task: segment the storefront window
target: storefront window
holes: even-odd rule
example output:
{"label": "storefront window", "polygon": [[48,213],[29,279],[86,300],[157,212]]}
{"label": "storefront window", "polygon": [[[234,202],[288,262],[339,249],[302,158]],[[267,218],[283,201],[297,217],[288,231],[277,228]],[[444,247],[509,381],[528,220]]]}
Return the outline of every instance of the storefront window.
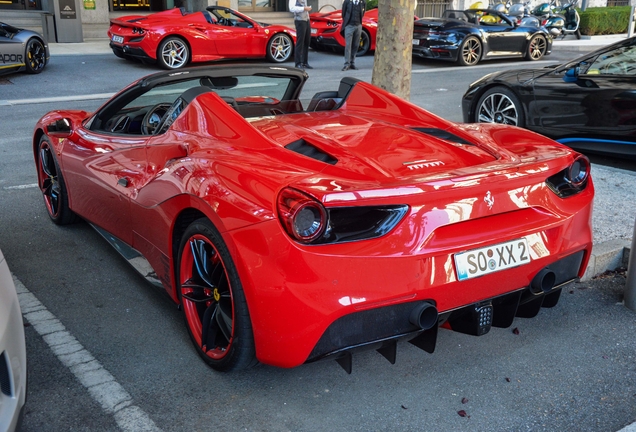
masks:
{"label": "storefront window", "polygon": [[19,10],[42,10],[41,4],[41,0],[0,0],[0,9]]}

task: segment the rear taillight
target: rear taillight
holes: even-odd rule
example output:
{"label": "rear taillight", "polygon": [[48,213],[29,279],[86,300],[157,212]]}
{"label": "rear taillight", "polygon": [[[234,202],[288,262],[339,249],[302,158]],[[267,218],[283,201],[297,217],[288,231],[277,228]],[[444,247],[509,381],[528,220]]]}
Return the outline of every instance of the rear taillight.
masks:
{"label": "rear taillight", "polygon": [[324,207],[320,202],[309,196],[299,191],[289,188],[285,188],[280,193],[278,197],[277,206],[279,218],[283,226],[289,235],[294,239],[303,243],[309,243],[320,236],[324,231],[327,224],[327,214]]}
{"label": "rear taillight", "polygon": [[554,193],[556,193],[559,197],[564,198],[577,194],[586,188],[590,174],[590,163],[588,158],[580,154],[569,167],[546,179],[546,183]]}
{"label": "rear taillight", "polygon": [[583,184],[587,179],[589,175],[590,167],[590,163],[588,158],[584,156],[579,156],[569,168],[568,172],[566,176],[566,180],[570,182],[573,186],[577,187]]}

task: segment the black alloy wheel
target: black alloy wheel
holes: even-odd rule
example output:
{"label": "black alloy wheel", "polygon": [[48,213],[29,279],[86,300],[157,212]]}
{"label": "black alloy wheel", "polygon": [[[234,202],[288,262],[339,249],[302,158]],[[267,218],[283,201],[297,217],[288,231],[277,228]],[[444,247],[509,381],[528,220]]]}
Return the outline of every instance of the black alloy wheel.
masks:
{"label": "black alloy wheel", "polygon": [[361,34],[359,47],[356,56],[363,56],[367,54],[369,52],[370,48],[370,39],[369,35],[366,31],[362,30]]}
{"label": "black alloy wheel", "polygon": [[60,170],[52,147],[46,136],[42,136],[39,143],[38,150],[38,161],[37,165],[38,171],[38,184],[43,196],[47,211],[52,221],[59,225],[64,225],[76,222],[78,219],[77,215],[69,208],[67,192],[65,182]]}
{"label": "black alloy wheel", "polygon": [[35,38],[31,38],[27,43],[25,52],[25,56],[26,72],[32,74],[37,74],[41,72],[44,68],[46,64],[46,51],[44,45],[40,40]]}
{"label": "black alloy wheel", "polygon": [[202,218],[195,221],[186,229],[179,247],[179,255],[177,263],[177,272],[178,292],[189,334],[198,353],[208,365],[217,370],[226,372],[249,368],[256,363],[253,331],[245,297],[237,272],[227,248],[220,234],[208,219]]}

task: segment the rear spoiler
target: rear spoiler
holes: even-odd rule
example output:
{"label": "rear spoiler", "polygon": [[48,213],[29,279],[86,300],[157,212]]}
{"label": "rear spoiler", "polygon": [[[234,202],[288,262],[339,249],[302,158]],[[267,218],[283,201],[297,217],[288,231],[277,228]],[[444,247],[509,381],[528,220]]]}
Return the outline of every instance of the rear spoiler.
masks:
{"label": "rear spoiler", "polygon": [[139,16],[130,16],[126,17],[127,19],[128,20],[115,19],[111,19],[110,22],[111,25],[118,25],[124,27],[132,27],[133,24],[146,19],[148,17],[141,15]]}

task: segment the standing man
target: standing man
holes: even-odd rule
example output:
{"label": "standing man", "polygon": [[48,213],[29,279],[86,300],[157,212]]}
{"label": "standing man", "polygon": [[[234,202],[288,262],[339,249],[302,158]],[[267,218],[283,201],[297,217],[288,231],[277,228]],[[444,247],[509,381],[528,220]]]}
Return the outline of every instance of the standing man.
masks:
{"label": "standing man", "polygon": [[295,49],[295,67],[302,69],[313,69],[308,63],[308,51],[311,35],[309,16],[312,7],[307,5],[307,0],[289,0],[289,10],[293,13],[297,39]]}
{"label": "standing man", "polygon": [[364,0],[344,0],[342,11],[342,25],[340,31],[341,35],[345,38],[345,51],[344,56],[345,62],[342,71],[346,71],[350,69],[356,70],[355,61],[356,55],[359,47],[362,28],[362,19],[365,12],[366,4]]}

